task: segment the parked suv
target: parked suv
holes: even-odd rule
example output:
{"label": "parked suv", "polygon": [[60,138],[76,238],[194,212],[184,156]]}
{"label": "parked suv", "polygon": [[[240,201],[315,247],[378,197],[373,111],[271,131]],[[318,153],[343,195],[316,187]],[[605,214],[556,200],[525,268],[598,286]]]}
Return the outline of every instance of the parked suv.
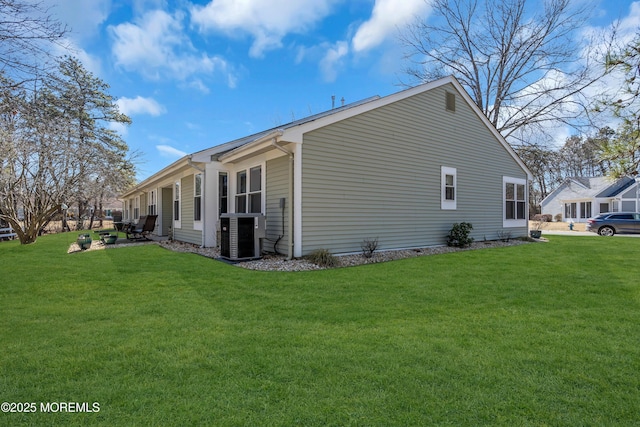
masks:
{"label": "parked suv", "polygon": [[589,219],[586,224],[586,230],[604,236],[612,236],[617,233],[640,233],[640,213],[630,212],[611,212],[609,213],[605,213]]}

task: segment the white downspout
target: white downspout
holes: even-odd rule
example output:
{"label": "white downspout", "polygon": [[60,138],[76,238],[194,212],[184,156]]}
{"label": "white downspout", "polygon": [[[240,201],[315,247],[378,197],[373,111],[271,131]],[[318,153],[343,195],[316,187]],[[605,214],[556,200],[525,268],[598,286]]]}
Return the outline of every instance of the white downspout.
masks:
{"label": "white downspout", "polygon": [[[206,226],[207,222],[206,209],[206,203],[201,203],[202,215],[203,220],[202,223],[203,226],[201,238],[201,248],[205,248],[206,238]],[[206,169],[201,168],[193,163],[192,159],[192,155],[189,155],[188,160],[188,165],[199,171],[203,174],[201,184],[206,191]],[[202,200],[205,201],[205,196],[201,195]]]}
{"label": "white downspout", "polygon": [[288,155],[289,160],[288,199],[289,207],[287,217],[288,226],[287,253],[287,260],[291,260],[293,257],[293,206],[294,208],[293,199],[293,175],[294,153],[284,148],[277,144],[277,136],[272,139],[271,145]]}

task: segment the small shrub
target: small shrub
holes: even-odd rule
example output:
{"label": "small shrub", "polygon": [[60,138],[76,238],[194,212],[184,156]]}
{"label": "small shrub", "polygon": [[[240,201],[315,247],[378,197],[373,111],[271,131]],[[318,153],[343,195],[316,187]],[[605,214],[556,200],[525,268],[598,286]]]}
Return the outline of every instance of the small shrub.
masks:
{"label": "small shrub", "polygon": [[364,239],[362,243],[361,244],[362,251],[365,258],[370,258],[374,255],[372,254],[377,250],[378,244],[378,238],[374,238],[376,239]]}
{"label": "small shrub", "polygon": [[467,222],[463,222],[461,223],[454,223],[452,228],[447,236],[447,242],[448,246],[463,247],[470,245],[475,240],[469,236],[470,232],[473,228],[472,224]]}
{"label": "small shrub", "polygon": [[319,266],[326,267],[335,267],[339,265],[339,261],[329,250],[325,249],[317,249],[310,253],[306,258],[311,262]]}
{"label": "small shrub", "polygon": [[509,242],[512,237],[512,235],[511,231],[507,230],[498,230],[497,235],[500,241],[501,240],[503,242]]}
{"label": "small shrub", "polygon": [[562,220],[562,215],[563,214],[559,213],[555,215],[555,218],[554,216],[556,222],[561,222]]}
{"label": "small shrub", "polygon": [[552,222],[552,218],[553,219],[551,214],[535,214],[532,219],[533,221],[546,222]]}

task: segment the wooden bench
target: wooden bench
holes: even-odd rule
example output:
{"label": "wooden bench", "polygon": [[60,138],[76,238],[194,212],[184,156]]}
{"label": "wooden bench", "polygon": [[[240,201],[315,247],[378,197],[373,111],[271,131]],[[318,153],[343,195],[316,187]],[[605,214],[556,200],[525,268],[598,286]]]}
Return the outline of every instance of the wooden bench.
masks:
{"label": "wooden bench", "polygon": [[157,215],[148,215],[140,217],[136,224],[131,224],[125,225],[124,230],[123,230],[126,234],[126,238],[129,240],[134,240],[143,239],[150,240],[147,235],[155,230],[155,226]]}
{"label": "wooden bench", "polygon": [[0,228],[0,240],[8,240],[15,239],[17,235],[10,226],[6,228]]}

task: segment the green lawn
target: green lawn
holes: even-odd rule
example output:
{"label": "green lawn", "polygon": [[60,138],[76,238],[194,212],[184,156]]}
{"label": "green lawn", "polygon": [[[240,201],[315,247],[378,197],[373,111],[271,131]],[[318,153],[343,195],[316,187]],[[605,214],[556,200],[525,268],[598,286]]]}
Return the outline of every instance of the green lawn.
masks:
{"label": "green lawn", "polygon": [[[36,402],[37,413],[0,413],[0,425],[144,425],[302,426],[562,425],[625,426],[640,424],[640,239],[549,236],[550,243],[453,253],[344,269],[294,273],[252,272],[192,254],[173,253],[154,245],[72,254],[65,253],[75,234],[41,237],[36,244],[24,247],[14,242],[0,242],[0,402]],[[98,402],[100,411],[91,413],[41,413],[40,402]]]}

